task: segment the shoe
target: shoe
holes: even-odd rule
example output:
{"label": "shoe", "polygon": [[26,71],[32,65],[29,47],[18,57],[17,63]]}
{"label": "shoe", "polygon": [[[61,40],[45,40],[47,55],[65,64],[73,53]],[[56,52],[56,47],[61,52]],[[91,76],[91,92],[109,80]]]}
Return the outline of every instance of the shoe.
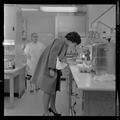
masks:
{"label": "shoe", "polygon": [[56,113],[50,108],[48,109],[50,113],[51,111],[54,115],[55,116],[61,116],[61,114]]}

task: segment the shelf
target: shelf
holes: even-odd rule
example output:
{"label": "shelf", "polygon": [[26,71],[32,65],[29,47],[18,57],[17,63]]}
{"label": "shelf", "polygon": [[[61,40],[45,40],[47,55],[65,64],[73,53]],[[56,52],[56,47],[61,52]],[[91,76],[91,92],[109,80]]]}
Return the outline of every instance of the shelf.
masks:
{"label": "shelf", "polygon": [[3,44],[4,46],[9,45],[15,45],[15,41],[13,40],[4,40]]}
{"label": "shelf", "polygon": [[4,53],[4,56],[13,56],[14,55],[15,56],[17,54],[13,53]]}
{"label": "shelf", "polygon": [[15,56],[15,54],[4,54],[4,56]]}
{"label": "shelf", "polygon": [[15,46],[15,43],[6,43],[8,42],[4,43],[3,41],[3,45],[6,46]]}

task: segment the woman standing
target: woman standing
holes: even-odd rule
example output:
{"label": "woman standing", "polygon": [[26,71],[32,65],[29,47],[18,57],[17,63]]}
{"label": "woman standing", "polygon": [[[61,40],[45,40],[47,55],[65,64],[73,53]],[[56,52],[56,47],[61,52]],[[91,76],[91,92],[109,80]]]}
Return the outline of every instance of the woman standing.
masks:
{"label": "woman standing", "polygon": [[[50,111],[51,112],[56,116],[60,116],[57,111],[55,107],[56,91],[59,90],[60,86],[59,78],[60,76],[60,70],[59,72],[56,68],[56,64],[57,56],[61,62],[66,62],[65,55],[69,47],[74,47],[79,44],[81,43],[81,39],[78,33],[74,32],[71,32],[67,34],[63,40],[61,39],[55,39],[52,44],[47,47],[44,51],[39,60],[33,77],[33,81],[32,82],[38,86],[44,92],[43,97],[44,114],[45,116],[49,116]],[[49,109],[49,105],[50,103],[50,107]]]}

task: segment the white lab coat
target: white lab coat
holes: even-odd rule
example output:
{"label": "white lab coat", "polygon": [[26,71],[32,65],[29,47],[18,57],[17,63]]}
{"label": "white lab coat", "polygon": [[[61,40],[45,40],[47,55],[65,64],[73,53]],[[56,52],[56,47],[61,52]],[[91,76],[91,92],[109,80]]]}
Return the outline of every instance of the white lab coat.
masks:
{"label": "white lab coat", "polygon": [[42,53],[45,49],[45,45],[38,41],[36,42],[38,43],[31,42],[27,44],[24,51],[27,57],[27,61],[28,69],[27,70],[28,74],[32,75],[33,76],[36,66],[40,56],[41,56]]}

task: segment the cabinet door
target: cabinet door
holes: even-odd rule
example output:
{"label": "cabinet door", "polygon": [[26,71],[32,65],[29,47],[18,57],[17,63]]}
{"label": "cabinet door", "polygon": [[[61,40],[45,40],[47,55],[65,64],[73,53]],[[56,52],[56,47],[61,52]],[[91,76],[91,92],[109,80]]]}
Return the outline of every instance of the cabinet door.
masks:
{"label": "cabinet door", "polygon": [[115,74],[115,67],[116,69],[115,65],[116,63],[115,62],[116,58],[115,54],[116,56],[115,51],[116,47],[115,49],[115,43],[110,43],[109,45],[108,43],[108,48],[106,52],[107,52],[107,59],[106,57],[107,61],[107,72],[110,74]]}
{"label": "cabinet door", "polygon": [[[75,31],[79,33],[81,37],[81,38],[85,37],[85,35],[87,31],[87,21],[86,17],[87,19],[86,15],[87,16],[86,14],[82,15],[70,15],[62,14],[64,15],[60,15],[56,17],[56,22],[57,20],[56,25],[56,33],[57,35],[55,36],[60,37],[65,37],[66,34],[72,31]],[[82,42],[84,42],[83,39]]]}
{"label": "cabinet door", "polygon": [[84,115],[87,116],[114,116],[115,114],[115,92],[113,91],[114,92],[106,91],[85,91],[84,100]]}
{"label": "cabinet door", "polygon": [[4,5],[4,38],[10,40],[15,40],[16,38],[16,8],[13,6],[8,5]]}
{"label": "cabinet door", "polygon": [[98,46],[97,47],[97,57],[105,57],[106,55],[106,50],[107,44],[102,44]]}
{"label": "cabinet door", "polygon": [[84,108],[84,104],[83,91],[78,89],[78,88],[75,81],[73,79],[72,84],[72,88],[71,101],[71,106],[72,110],[71,111],[73,116],[82,116],[83,114]]}

